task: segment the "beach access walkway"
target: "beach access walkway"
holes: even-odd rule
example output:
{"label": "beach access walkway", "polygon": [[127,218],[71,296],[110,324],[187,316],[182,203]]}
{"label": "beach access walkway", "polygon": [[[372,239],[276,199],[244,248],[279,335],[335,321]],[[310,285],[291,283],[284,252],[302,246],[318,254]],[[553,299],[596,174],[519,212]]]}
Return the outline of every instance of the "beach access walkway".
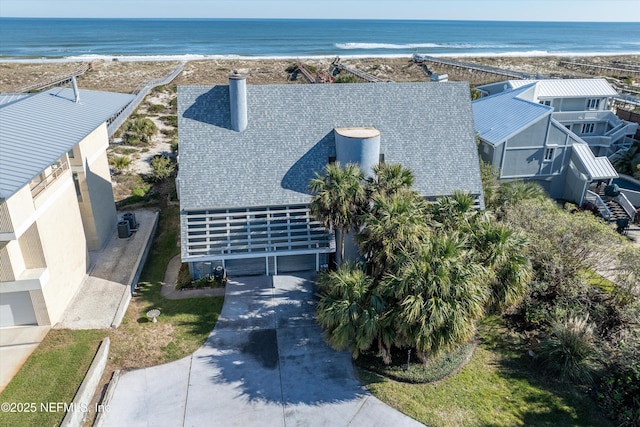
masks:
{"label": "beach access walkway", "polygon": [[144,99],[149,92],[156,87],[168,84],[176,78],[183,70],[186,62],[181,62],[180,64],[164,77],[150,81],[142,87],[134,91],[136,97],[120,111],[117,113],[107,121],[107,129],[109,138],[111,138],[126,120],[135,110]]}
{"label": "beach access walkway", "polygon": [[257,276],[238,278],[227,283],[224,304],[219,320],[203,346],[190,356],[164,365],[128,372],[120,376],[112,391],[110,400],[102,403],[110,409],[103,413],[98,426],[193,426],[216,425],[250,427],[298,425],[329,426],[394,426],[398,427],[423,425],[385,404],[366,391],[357,379],[350,355],[330,348],[323,340],[321,330],[314,320],[314,272],[293,276]]}

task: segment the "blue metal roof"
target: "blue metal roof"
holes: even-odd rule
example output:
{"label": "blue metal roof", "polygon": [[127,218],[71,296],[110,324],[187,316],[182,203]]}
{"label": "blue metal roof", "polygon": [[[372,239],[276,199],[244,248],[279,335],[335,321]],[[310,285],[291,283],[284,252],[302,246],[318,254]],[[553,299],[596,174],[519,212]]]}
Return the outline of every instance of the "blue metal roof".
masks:
{"label": "blue metal roof", "polygon": [[0,108],[4,107],[12,103],[17,102],[31,96],[33,96],[33,94],[29,93],[7,93],[3,94],[0,94]]}
{"label": "blue metal roof", "polygon": [[7,199],[67,152],[133,99],[133,95],[85,90],[79,90],[80,98],[78,104],[74,100],[74,91],[69,88],[55,88],[8,104],[0,108],[0,199]]}
{"label": "blue metal roof", "polygon": [[590,148],[587,143],[577,143],[572,145],[572,149],[585,167],[588,176],[593,180],[616,178],[619,177],[617,172],[607,157],[596,157]]}
{"label": "blue metal roof", "polygon": [[178,105],[180,152],[180,171],[179,175],[181,207],[187,210],[285,205],[310,202],[308,186],[315,172],[322,172],[330,156],[335,156],[334,129],[342,127],[373,127],[381,133],[381,150],[387,163],[400,163],[414,171],[416,189],[426,197],[448,195],[457,189],[478,195],[482,194],[478,157],[473,126],[468,84],[464,82],[434,83],[416,83],[345,84],[323,85],[247,85],[248,127],[244,132],[230,131],[229,86],[180,86],[178,92]]}
{"label": "blue metal roof", "polygon": [[549,115],[553,112],[553,108],[542,104],[534,103],[520,97],[526,92],[533,89],[535,84],[531,84],[524,87],[500,93],[474,101],[472,105],[475,129],[481,139],[495,146],[499,144],[545,116]]}

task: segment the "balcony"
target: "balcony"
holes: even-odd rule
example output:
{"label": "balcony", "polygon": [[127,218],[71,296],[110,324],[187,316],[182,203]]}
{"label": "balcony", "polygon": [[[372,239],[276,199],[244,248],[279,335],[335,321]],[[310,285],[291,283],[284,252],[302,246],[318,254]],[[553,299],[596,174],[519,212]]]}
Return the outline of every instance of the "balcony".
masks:
{"label": "balcony", "polygon": [[599,122],[606,121],[615,124],[619,123],[621,120],[612,112],[608,110],[600,110],[596,111],[579,111],[557,112],[553,112],[553,118],[558,121],[564,124],[566,123],[585,122]]}
{"label": "balcony", "polygon": [[38,290],[43,289],[49,281],[49,268],[34,268],[24,270],[20,275],[13,280],[2,282],[0,282],[0,293],[23,292],[23,291]]}
{"label": "balcony", "polygon": [[49,173],[45,175],[43,174],[33,180],[30,185],[31,194],[34,199],[61,176],[63,172],[69,169],[69,164],[66,158],[61,159],[58,163],[51,166]]}

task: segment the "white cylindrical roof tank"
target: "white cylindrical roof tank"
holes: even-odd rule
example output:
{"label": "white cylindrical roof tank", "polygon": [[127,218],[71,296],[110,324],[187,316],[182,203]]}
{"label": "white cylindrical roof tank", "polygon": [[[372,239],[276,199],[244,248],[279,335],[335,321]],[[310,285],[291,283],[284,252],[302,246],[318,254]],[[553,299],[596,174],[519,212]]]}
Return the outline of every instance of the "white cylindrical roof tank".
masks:
{"label": "white cylindrical roof tank", "polygon": [[344,165],[348,163],[358,163],[366,176],[369,177],[373,175],[373,167],[379,163],[380,149],[380,132],[376,129],[372,127],[360,127],[356,128],[335,128],[334,131],[336,154],[336,159],[340,164]]}
{"label": "white cylindrical roof tank", "polygon": [[245,130],[248,124],[247,101],[246,75],[234,72],[229,77],[230,114],[231,118],[231,128],[239,133]]}

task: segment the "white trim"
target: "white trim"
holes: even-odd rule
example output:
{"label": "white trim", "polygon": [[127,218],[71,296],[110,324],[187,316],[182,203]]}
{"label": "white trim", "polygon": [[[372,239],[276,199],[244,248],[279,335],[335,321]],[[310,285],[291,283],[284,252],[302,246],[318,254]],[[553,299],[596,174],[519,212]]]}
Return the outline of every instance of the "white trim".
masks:
{"label": "white trim", "polygon": [[530,150],[535,149],[537,150],[548,147],[562,147],[564,146],[548,145],[550,146],[544,145],[538,145],[534,146],[516,147],[510,147],[506,149],[510,151],[525,150]]}
{"label": "white trim", "polygon": [[183,257],[181,262],[189,262],[222,261],[224,266],[224,260],[241,259],[247,259],[262,258],[272,256],[276,258],[281,256],[298,255],[305,255],[329,253],[334,253],[335,249],[331,248],[329,249],[307,250],[290,250],[274,252],[266,252],[262,253],[258,252],[229,254],[204,255]]}
{"label": "white trim", "polygon": [[505,179],[522,178],[540,178],[549,177],[560,176],[563,174],[561,173],[555,173],[551,174],[544,174],[524,175],[511,175],[500,177]]}
{"label": "white trim", "polygon": [[48,268],[39,268],[35,269],[25,269],[22,273],[15,281],[1,282],[0,290],[0,294],[4,293],[19,292],[43,289],[49,281],[50,277],[49,270]]}

